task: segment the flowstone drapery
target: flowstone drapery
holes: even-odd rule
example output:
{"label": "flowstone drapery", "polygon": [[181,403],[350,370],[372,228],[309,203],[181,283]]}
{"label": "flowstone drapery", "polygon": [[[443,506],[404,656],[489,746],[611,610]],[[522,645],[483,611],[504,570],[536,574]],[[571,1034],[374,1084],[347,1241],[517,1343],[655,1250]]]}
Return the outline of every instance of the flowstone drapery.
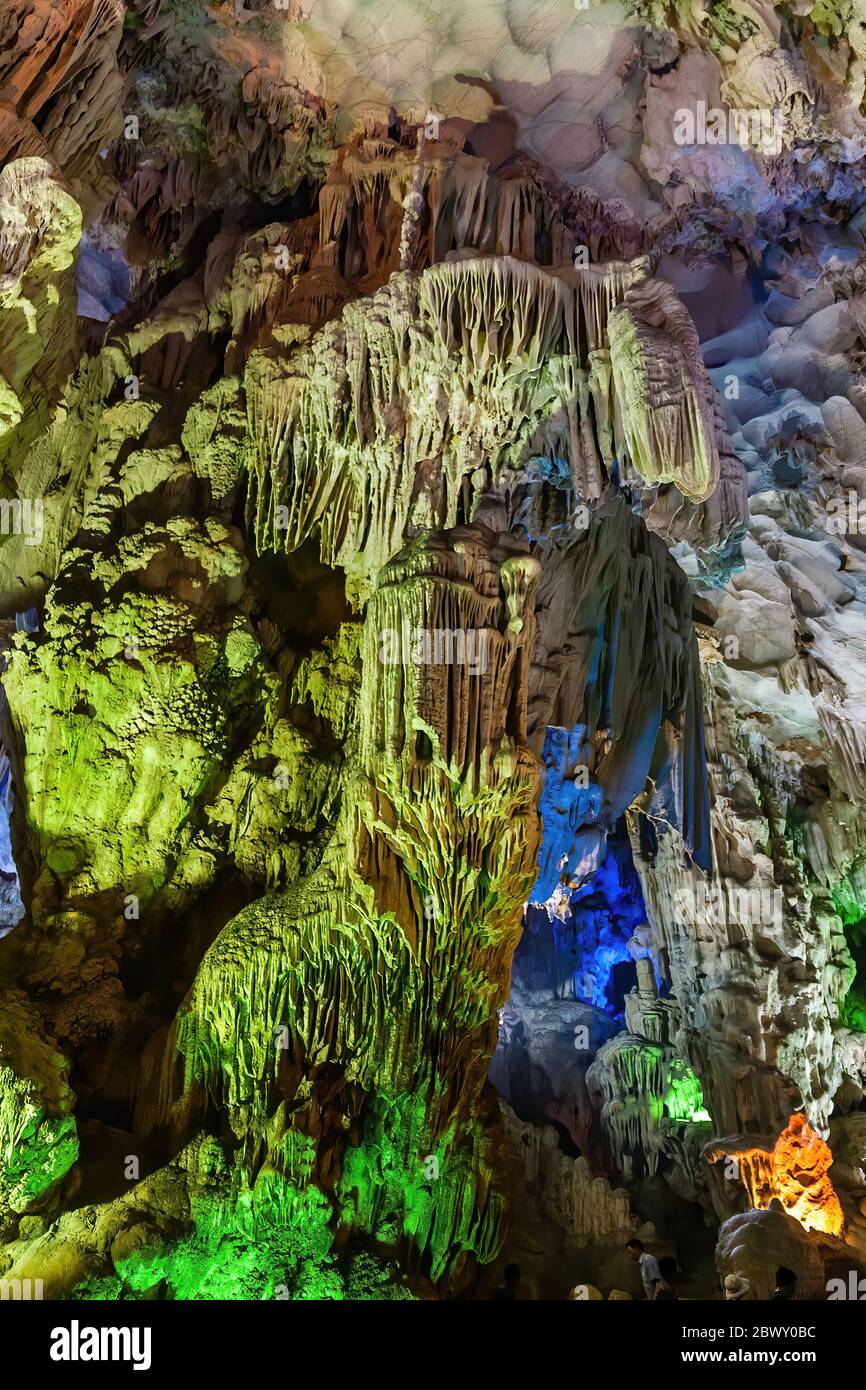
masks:
{"label": "flowstone drapery", "polygon": [[[245,1192],[258,1240],[267,1211],[314,1191],[320,1229],[362,1232],[389,1247],[412,1241],[431,1279],[461,1278],[467,1254],[490,1261],[503,1241],[506,1191],[485,1081],[525,902],[537,876],[539,763],[526,740],[541,562],[509,521],[530,502],[523,460],[558,415],[568,421],[576,464],[571,493],[597,509],[555,556],[569,594],[562,618],[581,627],[624,557],[613,559],[625,534],[646,570],[640,601],[628,601],[636,651],[655,632],[630,695],[630,657],[604,686],[568,697],[601,758],[592,770],[617,813],[647,780],[653,745],[694,758],[694,650],[684,598],[662,547],[611,493],[596,439],[625,440],[645,410],[640,336],[612,375],[604,327],[636,287],[651,285],[644,262],[553,272],[507,258],[473,257],[393,278],[296,346],[281,346],[285,299],[268,299],[270,346],[234,311],[249,359],[243,375],[209,384],[195,353],[239,263],[227,261],[204,299],[192,286],[142,326],[111,343],[73,386],[40,450],[65,496],[59,523],[67,538],[38,632],[14,637],[5,682],[21,795],[14,813],[27,847],[19,858],[32,916],[5,942],[7,969],[34,991],[58,1056],[76,1055],[77,1095],[95,1117],[135,1097],[126,1127],[180,1167],[198,1242],[213,1244],[220,1220],[201,1217],[203,1135],[228,1144],[223,1190],[210,1194],[228,1231]],[[278,588],[314,565],[323,621],[288,634]],[[715,436],[686,373],[670,398],[707,459],[715,458]],[[71,1141],[52,1197],[58,1208],[85,1178],[74,1160],[73,1098],[53,1099]],[[645,751],[625,794],[602,746],[638,732]],[[684,834],[700,838],[700,773],[677,772]],[[187,390],[168,399],[176,342],[191,344]],[[155,1213],[140,1258],[149,1269],[167,1234]],[[134,1250],[115,1260],[113,1278],[141,1288]],[[165,1255],[168,1287],[188,1289],[187,1262]],[[120,384],[153,375],[164,384],[128,402]],[[694,485],[674,456],[657,467],[687,491]],[[171,981],[153,975],[154,949],[171,962]],[[98,1055],[106,1037],[117,1052],[109,1073]],[[279,229],[256,244],[263,261],[272,255]],[[342,573],[356,618],[333,587]],[[84,1268],[103,1271],[86,1240]],[[577,672],[599,661],[576,651]],[[610,623],[623,600],[615,578]]]}

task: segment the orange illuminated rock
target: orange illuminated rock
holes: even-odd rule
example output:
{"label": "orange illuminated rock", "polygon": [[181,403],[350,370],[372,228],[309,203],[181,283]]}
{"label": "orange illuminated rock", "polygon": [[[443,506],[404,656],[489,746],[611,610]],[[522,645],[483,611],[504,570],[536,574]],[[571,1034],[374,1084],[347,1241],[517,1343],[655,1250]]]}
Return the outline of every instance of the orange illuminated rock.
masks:
{"label": "orange illuminated rock", "polygon": [[828,1171],[833,1162],[833,1155],[827,1143],[811,1128],[804,1114],[795,1113],[772,1146],[748,1143],[748,1139],[716,1140],[705,1149],[705,1157],[711,1168],[722,1159],[734,1159],[737,1176],[747,1192],[750,1205],[754,1210],[765,1210],[775,1206],[796,1219],[804,1228],[835,1236],[841,1234],[844,1223],[842,1209]]}
{"label": "orange illuminated rock", "polygon": [[776,1142],[772,1156],[773,1186],[786,1211],[807,1228],[838,1236],[843,1225],[842,1209],[827,1171],[833,1162],[833,1156],[827,1144],[808,1124],[804,1115],[794,1114]]}

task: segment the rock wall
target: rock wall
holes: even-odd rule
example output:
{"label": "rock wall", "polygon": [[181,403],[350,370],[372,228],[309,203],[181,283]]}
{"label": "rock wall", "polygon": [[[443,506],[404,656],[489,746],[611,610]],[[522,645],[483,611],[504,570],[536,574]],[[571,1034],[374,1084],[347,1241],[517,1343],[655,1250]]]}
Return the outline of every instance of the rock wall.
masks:
{"label": "rock wall", "polygon": [[[629,1201],[647,1177],[723,1220],[718,1267],[733,1263],[775,1221],[780,1249],[804,1228],[802,1191],[779,1227],[768,1177],[781,1133],[834,1166],[831,1242],[813,1272],[863,1244],[866,986],[864,822],[866,597],[861,511],[866,500],[866,266],[862,235],[863,69],[860,10],[716,8],[689,21],[663,5],[491,4],[486,36],[459,6],[378,8],[376,43],[359,13],[261,4],[192,10],[174,0],[13,5],[0,24],[0,801],[0,1273],[44,1270],[53,1297],[395,1297],[467,1292],[505,1246],[515,1161],[573,1241],[604,1244],[638,1224]],[[721,1160],[747,1154],[747,1175],[719,1178]]]}

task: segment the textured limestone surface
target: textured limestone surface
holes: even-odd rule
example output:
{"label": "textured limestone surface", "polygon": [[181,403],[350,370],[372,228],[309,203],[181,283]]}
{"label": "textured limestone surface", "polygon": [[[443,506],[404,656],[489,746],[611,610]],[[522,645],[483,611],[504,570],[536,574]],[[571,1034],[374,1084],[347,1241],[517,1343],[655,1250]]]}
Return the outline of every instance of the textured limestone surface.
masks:
{"label": "textured limestone surface", "polygon": [[766,1298],[778,1263],[797,1267],[810,1294],[866,1259],[866,643],[866,51],[863,3],[698,6],[530,0],[191,4],[178,0],[9,0],[0,29],[0,1279],[41,1279],[50,1299],[393,1299],[486,1296],[517,1247],[544,1264],[547,1297],[579,1276],[600,1295],[641,1294],[619,1246],[636,1231],[660,1254],[688,1246],[695,1298],[739,1272]]}

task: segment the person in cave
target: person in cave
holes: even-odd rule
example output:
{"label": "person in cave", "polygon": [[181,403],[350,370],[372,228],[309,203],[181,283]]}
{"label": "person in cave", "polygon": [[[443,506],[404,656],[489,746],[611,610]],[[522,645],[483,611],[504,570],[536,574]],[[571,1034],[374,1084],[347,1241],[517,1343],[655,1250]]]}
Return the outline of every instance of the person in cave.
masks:
{"label": "person in cave", "polygon": [[774,1289],[770,1297],[770,1301],[788,1301],[796,1298],[797,1276],[795,1272],[784,1266],[779,1266],[776,1272],[776,1281]]}
{"label": "person in cave", "polygon": [[754,1297],[750,1281],[741,1273],[730,1273],[725,1278],[723,1287],[725,1301],[750,1301]]}
{"label": "person in cave", "polygon": [[496,1287],[492,1298],[496,1301],[520,1301],[521,1267],[515,1263],[510,1263],[505,1266],[503,1277],[503,1282]]}
{"label": "person in cave", "polygon": [[646,1298],[653,1301],[666,1300],[671,1299],[671,1289],[663,1277],[657,1258],[646,1251],[640,1239],[634,1238],[626,1244],[626,1250],[630,1259],[639,1265]]}
{"label": "person in cave", "polygon": [[659,1294],[658,1297],[666,1301],[675,1301],[679,1300],[678,1281],[681,1273],[675,1256],[667,1255],[658,1260],[658,1264],[661,1275],[668,1288],[668,1294]]}

